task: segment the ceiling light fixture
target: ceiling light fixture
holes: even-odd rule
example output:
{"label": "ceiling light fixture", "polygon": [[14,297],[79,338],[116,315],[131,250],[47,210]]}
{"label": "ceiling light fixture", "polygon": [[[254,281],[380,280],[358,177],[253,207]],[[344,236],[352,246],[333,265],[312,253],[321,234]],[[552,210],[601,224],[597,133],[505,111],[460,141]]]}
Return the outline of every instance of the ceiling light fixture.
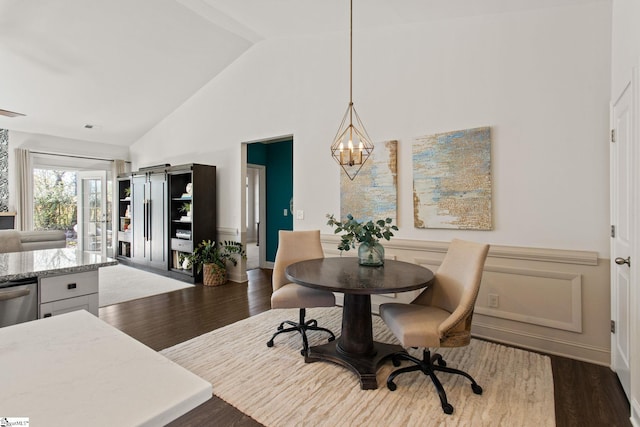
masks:
{"label": "ceiling light fixture", "polygon": [[16,117],[25,116],[25,114],[15,112],[7,110],[1,109],[0,110],[0,115],[8,117]]}
{"label": "ceiling light fixture", "polygon": [[353,59],[353,0],[350,0],[350,31],[349,36],[350,40],[349,77],[349,104],[343,118],[340,126],[331,146],[331,150],[332,156],[343,169],[350,180],[354,179],[366,161],[372,153],[374,148],[373,144],[360,118],[355,109],[353,102],[353,69],[352,65]]}

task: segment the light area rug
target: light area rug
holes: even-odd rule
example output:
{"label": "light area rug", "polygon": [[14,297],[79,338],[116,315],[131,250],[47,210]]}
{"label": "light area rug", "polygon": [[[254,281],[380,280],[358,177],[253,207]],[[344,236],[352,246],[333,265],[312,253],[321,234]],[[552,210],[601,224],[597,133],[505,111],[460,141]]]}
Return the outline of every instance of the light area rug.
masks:
{"label": "light area rug", "polygon": [[[474,339],[469,346],[457,349],[444,349],[440,351],[450,367],[459,367],[469,372],[484,389],[482,396],[474,394],[467,379],[455,375],[439,374],[449,400],[455,409],[453,415],[444,415],[437,393],[430,380],[419,372],[404,374],[396,378],[397,390],[392,392],[386,388],[386,378],[394,368],[390,360],[378,370],[378,390],[362,390],[356,377],[351,371],[329,362],[306,363],[300,354],[301,340],[297,334],[284,334],[275,339],[275,347],[267,348],[266,343],[283,319],[297,320],[298,310],[272,310],[200,336],[162,351],[166,357],[212,383],[214,394],[266,426],[515,426],[555,426],[553,383],[550,361],[547,356]],[[341,325],[341,307],[307,309],[307,317],[317,319],[320,324],[338,333]],[[373,315],[374,338],[380,342],[398,343],[380,318]],[[325,333],[309,332],[310,345],[326,343]],[[413,354],[421,357],[421,352],[411,349]]]}
{"label": "light area rug", "polygon": [[193,286],[193,285],[156,274],[137,269],[119,264],[117,265],[99,268],[99,306],[101,307],[150,296],[169,292]]}

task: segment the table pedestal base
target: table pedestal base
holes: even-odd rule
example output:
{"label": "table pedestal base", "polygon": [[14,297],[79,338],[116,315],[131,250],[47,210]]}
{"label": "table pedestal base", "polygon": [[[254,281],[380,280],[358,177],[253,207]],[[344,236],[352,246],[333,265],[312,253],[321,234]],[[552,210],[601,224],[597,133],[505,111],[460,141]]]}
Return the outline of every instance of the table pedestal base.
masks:
{"label": "table pedestal base", "polygon": [[310,347],[308,354],[305,357],[305,362],[309,363],[317,361],[329,361],[343,366],[351,370],[359,377],[361,389],[365,390],[370,389],[377,389],[377,382],[376,375],[379,365],[394,353],[403,352],[404,350],[401,346],[377,342],[373,341],[374,350],[369,356],[357,355],[350,355],[339,348],[340,339],[318,346]]}

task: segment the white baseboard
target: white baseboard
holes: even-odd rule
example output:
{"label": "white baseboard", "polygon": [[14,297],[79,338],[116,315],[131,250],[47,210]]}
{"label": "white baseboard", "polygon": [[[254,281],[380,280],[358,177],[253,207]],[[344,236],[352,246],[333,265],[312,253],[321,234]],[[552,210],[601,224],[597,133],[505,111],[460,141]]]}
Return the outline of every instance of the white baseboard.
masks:
{"label": "white baseboard", "polygon": [[633,427],[640,427],[640,403],[635,399],[631,399],[630,405],[631,407],[631,413],[630,420],[632,424]]}

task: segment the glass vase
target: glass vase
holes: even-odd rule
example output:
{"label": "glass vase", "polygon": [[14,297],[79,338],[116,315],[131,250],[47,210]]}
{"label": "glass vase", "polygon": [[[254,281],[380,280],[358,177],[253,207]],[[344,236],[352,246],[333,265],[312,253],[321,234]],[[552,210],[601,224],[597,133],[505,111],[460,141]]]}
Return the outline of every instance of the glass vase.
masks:
{"label": "glass vase", "polygon": [[365,266],[382,266],[384,263],[384,248],[381,244],[377,242],[370,244],[366,242],[362,242],[358,248],[358,252],[359,264]]}

